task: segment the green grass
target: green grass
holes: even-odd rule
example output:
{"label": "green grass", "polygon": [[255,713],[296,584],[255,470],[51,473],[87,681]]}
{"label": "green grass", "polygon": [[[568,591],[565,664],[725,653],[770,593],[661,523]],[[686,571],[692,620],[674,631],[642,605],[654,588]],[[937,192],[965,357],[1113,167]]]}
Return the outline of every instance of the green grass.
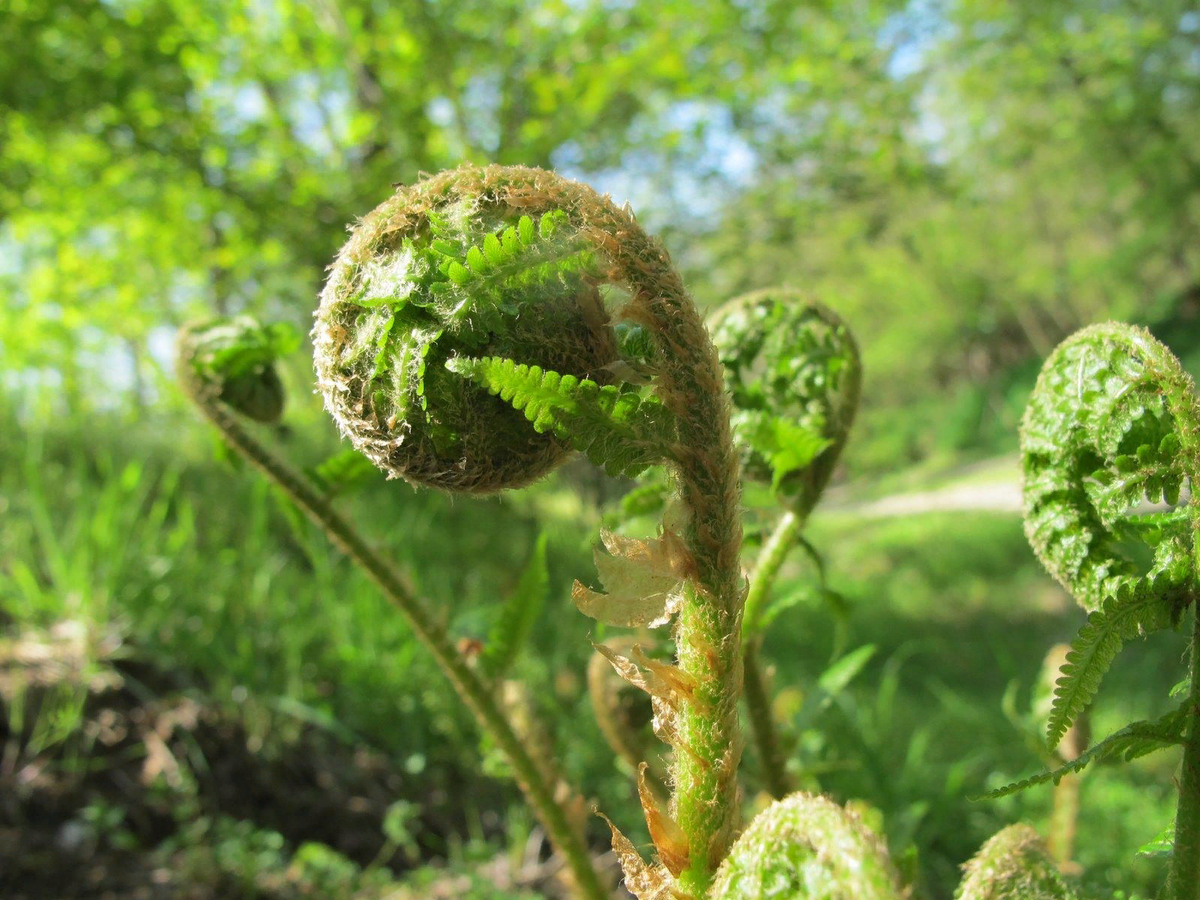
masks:
{"label": "green grass", "polygon": [[[306,725],[318,725],[341,739],[379,749],[409,776],[407,791],[423,803],[436,796],[456,810],[451,827],[463,829],[489,806],[519,803],[516,787],[485,774],[475,725],[400,618],[318,532],[255,474],[213,459],[204,426],[188,422],[183,441],[127,438],[122,421],[91,423],[85,440],[79,425],[32,431],[9,419],[3,430],[25,439],[0,445],[0,618],[16,630],[73,620],[98,637],[115,630],[125,653],[182,678],[240,718],[254,744],[268,748],[289,741]],[[408,572],[457,637],[486,637],[499,595],[512,588],[541,528],[520,502],[456,502],[381,479],[343,505]],[[601,745],[581,688],[589,625],[569,604],[570,580],[590,565],[586,536],[550,529],[551,597],[533,638],[540,651],[519,662],[516,673],[532,682],[543,713],[552,721],[571,722],[570,735]],[[574,741],[567,749],[568,767],[599,796],[626,796],[624,780],[604,754],[580,754]],[[69,734],[83,697],[76,694],[55,713],[57,740]]]}

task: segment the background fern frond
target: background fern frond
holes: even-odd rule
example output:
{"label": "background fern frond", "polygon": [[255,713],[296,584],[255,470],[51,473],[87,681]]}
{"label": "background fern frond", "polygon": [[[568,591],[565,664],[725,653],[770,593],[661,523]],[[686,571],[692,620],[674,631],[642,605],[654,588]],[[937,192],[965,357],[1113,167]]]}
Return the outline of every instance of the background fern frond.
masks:
{"label": "background fern frond", "polygon": [[861,368],[857,346],[847,325],[832,310],[799,291],[775,287],[737,297],[720,307],[711,318],[711,329],[734,405],[733,429],[741,451],[744,476],[767,484],[795,510],[811,511],[828,482],[849,433],[859,401]]}
{"label": "background fern frond", "polygon": [[498,357],[475,359],[460,357],[447,360],[446,366],[455,373],[469,378],[521,411],[539,432],[553,431],[612,475],[634,476],[669,456],[674,433],[674,417],[655,397],[642,395],[638,391],[565,375]]}
{"label": "background fern frond", "polygon": [[533,552],[515,588],[505,600],[490,631],[480,660],[486,674],[494,681],[504,676],[518,657],[544,607],[549,589],[549,575],[547,565],[547,537],[544,531],[538,539]]}
{"label": "background fern frond", "polygon": [[191,324],[181,332],[181,348],[191,370],[189,377],[195,378],[222,401],[242,414],[257,421],[271,423],[278,421],[282,413],[284,402],[283,386],[275,369],[275,362],[298,349],[301,342],[299,334],[291,325],[282,322],[263,325],[249,315],[230,318],[219,318]]}
{"label": "background fern frond", "polygon": [[670,487],[663,472],[659,471],[657,478],[652,474],[644,476],[643,482],[622,496],[619,506],[619,515],[622,520],[645,516],[661,514],[670,495]]}
{"label": "background fern frond", "polygon": [[305,470],[305,474],[320,488],[327,497],[340,496],[371,484],[376,484],[382,481],[382,476],[379,470],[371,461],[356,450],[351,448],[338,451],[315,466]]}
{"label": "background fern frond", "polygon": [[1027,788],[1052,781],[1056,784],[1064,775],[1080,771],[1091,764],[1117,758],[1129,761],[1163,748],[1182,743],[1189,716],[1186,704],[1153,721],[1141,721],[1125,726],[1064,765],[985,793],[976,799],[996,799],[1016,793]]}

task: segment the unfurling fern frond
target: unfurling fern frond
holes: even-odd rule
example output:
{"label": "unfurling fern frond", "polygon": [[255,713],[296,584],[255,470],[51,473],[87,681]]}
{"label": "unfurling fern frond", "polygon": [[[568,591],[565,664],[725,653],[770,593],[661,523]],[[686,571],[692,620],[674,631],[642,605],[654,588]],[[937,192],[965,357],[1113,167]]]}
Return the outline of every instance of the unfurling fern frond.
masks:
{"label": "unfurling fern frond", "polygon": [[733,423],[746,477],[768,483],[794,509],[807,513],[816,503],[831,476],[854,419],[860,394],[861,366],[857,345],[847,326],[836,313],[802,292],[781,287],[744,294],[726,303],[713,314],[710,325],[734,405]]}
{"label": "unfurling fern frond", "polygon": [[1185,704],[1154,721],[1140,721],[1127,725],[1065,764],[1056,768],[988,792],[980,799],[996,799],[1016,793],[1029,787],[1053,781],[1056,785],[1065,775],[1080,771],[1091,764],[1118,758],[1129,761],[1163,748],[1183,743],[1190,712]]}
{"label": "unfurling fern frond", "polygon": [[1196,432],[1200,417],[1194,385],[1171,352],[1143,329],[1109,322],[1082,330],[1059,346],[1044,365],[1023,420],[1021,437],[1026,535],[1045,568],[1091,613],[1072,645],[1056,691],[1046,733],[1052,748],[1090,701],[1124,641],[1174,625],[1194,595],[1195,507],[1146,512],[1146,502],[1173,506],[1197,469]]}
{"label": "unfurling fern frond", "polygon": [[1028,825],[1018,824],[1004,829],[989,839],[975,856],[965,864],[963,880],[955,894],[955,900],[1074,900],[1078,896],[1064,879],[1036,831]]}
{"label": "unfurling fern frond", "polygon": [[472,359],[460,357],[446,361],[446,366],[453,372],[468,378],[523,412],[538,433],[552,432],[586,455],[610,475],[633,476],[670,456],[674,425],[671,413],[654,397],[644,396],[635,389],[599,384],[589,379],[566,375],[498,357]]}
{"label": "unfurling fern frond", "polygon": [[1125,642],[1171,625],[1173,606],[1168,596],[1156,590],[1152,582],[1143,582],[1137,585],[1127,585],[1114,597],[1107,600],[1101,608],[1092,612],[1072,643],[1055,688],[1053,702],[1047,725],[1048,746],[1053,749],[1079,714],[1085,709],[1097,690],[1101,680]]}
{"label": "unfurling fern frond", "polygon": [[339,496],[381,481],[382,475],[375,465],[366,457],[354,449],[344,449],[335,453],[314,467],[305,470],[305,474],[329,497]]}
{"label": "unfurling fern frond", "polygon": [[252,420],[269,423],[278,422],[284,406],[284,389],[275,368],[275,361],[299,349],[300,337],[293,327],[285,323],[261,324],[248,315],[190,324],[182,330],[179,338],[181,377],[190,384],[193,391],[204,391]]}
{"label": "unfurling fern frond", "polygon": [[753,897],[780,900],[808,900],[813,897],[828,900],[895,900],[907,896],[888,854],[885,842],[856,816],[826,797],[798,792],[767,807],[752,820],[722,864],[710,895],[713,900],[740,900]]}
{"label": "unfurling fern frond", "polygon": [[[561,372],[602,378],[619,357],[601,291],[610,264],[546,189],[544,176],[529,170],[460,170],[401,189],[362,220],[332,266],[313,333],[318,380],[327,408],[356,448],[391,476],[455,492],[486,493],[530,483],[562,462],[569,448],[554,434],[537,434],[519,413],[448,371],[443,362],[456,356],[502,356]],[[540,196],[537,205],[515,194],[533,190]]]}
{"label": "unfurling fern frond", "polygon": [[1027,537],[1044,565],[1085,608],[1093,611],[1125,585],[1150,577],[1163,584],[1181,584],[1191,578],[1192,532],[1188,516],[1142,517],[1136,506],[1143,501],[1174,503],[1196,466],[1193,432],[1200,421],[1193,383],[1170,352],[1144,330],[1109,322],[1082,330],[1060,345],[1045,363],[1023,420],[1021,440]]}

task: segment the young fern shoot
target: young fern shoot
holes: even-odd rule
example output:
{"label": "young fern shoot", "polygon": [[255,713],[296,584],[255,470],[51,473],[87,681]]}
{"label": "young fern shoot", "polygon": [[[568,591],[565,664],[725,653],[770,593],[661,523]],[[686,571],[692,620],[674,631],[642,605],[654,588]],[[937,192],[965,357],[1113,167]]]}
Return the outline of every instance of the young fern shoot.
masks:
{"label": "young fern shoot", "polygon": [[[1056,686],[1046,740],[1052,749],[1091,701],[1103,676],[1127,640],[1176,626],[1197,593],[1200,514],[1194,480],[1200,468],[1200,406],[1193,382],[1170,351],[1143,329],[1108,322],[1081,330],[1061,344],[1046,361],[1025,414],[1021,435],[1026,533],[1039,559],[1089,614],[1073,643]],[[1167,746],[1183,744],[1184,752],[1168,893],[1171,900],[1198,900],[1200,887],[1200,628],[1193,634],[1190,690],[1179,707],[1156,720],[1131,723],[1060,768],[993,793],[999,795],[1075,771],[1095,760],[1120,756],[1127,760]],[[1185,485],[1194,491],[1185,504],[1178,505]],[[1147,512],[1144,500],[1160,507]]]}
{"label": "young fern shoot", "polygon": [[733,429],[742,462],[743,478],[769,484],[779,505],[805,519],[817,504],[832,475],[848,439],[861,395],[862,366],[857,344],[846,322],[833,310],[804,291],[784,287],[761,290],[738,296],[719,307],[710,318],[709,324],[733,403]]}
{"label": "young fern shoot", "polygon": [[[641,792],[660,863],[646,864],[614,827],[614,842],[632,888],[641,897],[702,898],[740,823],[737,770],[741,746],[738,724],[741,666],[739,635],[744,587],[740,573],[739,481],[720,364],[699,316],[663,249],[643,232],[630,214],[583,186],[536,169],[495,166],[452,170],[401,189],[359,223],[331,269],[313,332],[319,387],[343,434],[390,475],[448,491],[487,493],[528,484],[553,468],[572,447],[613,473],[635,474],[654,462],[668,463],[676,475],[683,511],[677,532],[667,527],[655,542],[605,537],[611,558],[601,557],[606,593],[575,589],[582,608],[612,625],[664,624],[673,617],[678,659],[670,665],[636,652],[611,658],[620,673],[653,696],[657,733],[674,747],[669,807],[660,809],[647,788]],[[637,356],[612,322],[641,336]]]}
{"label": "young fern shoot", "polygon": [[[518,783],[545,828],[550,840],[564,856],[578,895],[589,900],[605,900],[607,893],[588,851],[582,829],[571,813],[583,804],[576,791],[564,782],[550,759],[531,750],[526,730],[499,696],[497,680],[471,666],[434,615],[418,597],[406,577],[375,552],[350,521],[335,509],[328,497],[278,457],[246,428],[239,417],[266,422],[277,421],[283,405],[283,389],[273,366],[275,359],[300,343],[282,326],[261,326],[248,317],[189,325],[179,335],[177,376],[184,391],[233,448],[258,469],[319,526],[329,539],[368,575],[409,624],[415,636],[426,646],[479,724],[505,756]],[[499,673],[503,660],[496,660],[493,668]]]}

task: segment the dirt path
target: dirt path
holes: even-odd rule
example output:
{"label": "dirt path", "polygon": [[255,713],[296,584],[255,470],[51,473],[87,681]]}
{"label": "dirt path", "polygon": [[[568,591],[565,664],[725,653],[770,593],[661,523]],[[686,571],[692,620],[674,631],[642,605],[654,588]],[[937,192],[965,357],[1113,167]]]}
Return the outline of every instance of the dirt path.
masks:
{"label": "dirt path", "polygon": [[1020,514],[1022,507],[1020,481],[1016,456],[1005,456],[969,465],[938,477],[939,486],[925,490],[895,493],[881,498],[862,500],[852,498],[853,486],[832,490],[821,508],[830,512],[849,513],[867,518],[885,518],[927,512],[960,512],[981,511]]}
{"label": "dirt path", "polygon": [[892,495],[877,500],[844,504],[831,504],[826,508],[855,513],[866,518],[881,518],[926,512],[977,511],[1020,513],[1022,508],[1020,485],[1015,481],[1001,483],[953,485],[930,491]]}
{"label": "dirt path", "polygon": [[[820,508],[825,511],[846,514],[871,519],[937,512],[997,512],[1018,515],[1022,514],[1022,496],[1018,456],[1010,455],[973,463],[931,479],[939,485],[928,489],[893,493],[883,497],[863,500],[854,498],[855,485],[847,485],[832,489]],[[1144,501],[1134,507],[1133,512],[1146,513],[1170,508],[1168,504]],[[1182,503],[1190,495],[1186,489],[1182,493]]]}

